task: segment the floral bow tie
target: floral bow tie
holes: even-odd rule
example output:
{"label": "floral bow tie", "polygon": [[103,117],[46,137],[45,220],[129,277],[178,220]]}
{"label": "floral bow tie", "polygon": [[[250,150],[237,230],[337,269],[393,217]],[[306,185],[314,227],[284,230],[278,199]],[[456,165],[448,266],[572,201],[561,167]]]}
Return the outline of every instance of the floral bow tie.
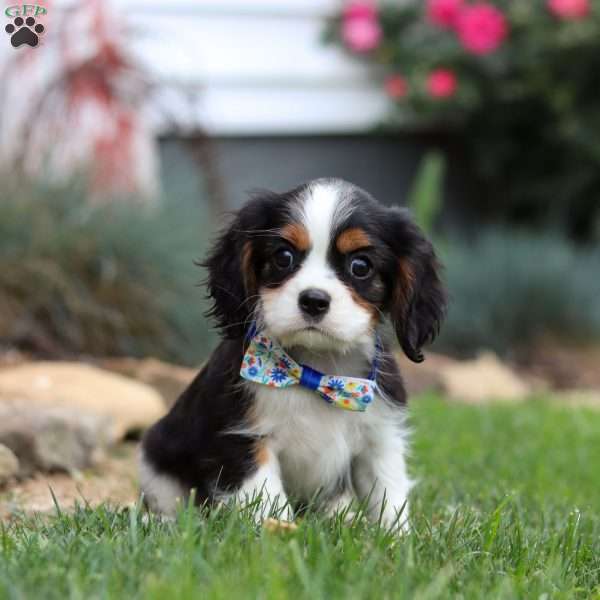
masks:
{"label": "floral bow tie", "polygon": [[369,378],[367,379],[342,376],[331,376],[323,374],[306,365],[297,363],[275,341],[260,333],[256,333],[250,342],[242,363],[240,374],[244,379],[276,388],[284,388],[299,385],[316,392],[327,402],[337,407],[353,411],[364,411],[374,398],[376,389],[376,376],[379,347],[379,342]]}

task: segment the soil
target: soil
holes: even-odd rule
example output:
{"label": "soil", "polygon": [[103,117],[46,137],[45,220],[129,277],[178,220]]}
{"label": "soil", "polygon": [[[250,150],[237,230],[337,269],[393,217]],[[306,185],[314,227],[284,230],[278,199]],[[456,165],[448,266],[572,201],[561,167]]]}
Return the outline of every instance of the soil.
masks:
{"label": "soil", "polygon": [[50,513],[56,510],[52,494],[53,492],[61,509],[67,511],[73,508],[76,503],[83,505],[87,503],[93,506],[106,502],[122,506],[134,503],[138,500],[136,456],[137,452],[137,443],[125,443],[115,448],[107,458],[93,469],[73,475],[65,473],[41,474],[0,490],[0,520],[7,519],[22,513]]}
{"label": "soil", "polygon": [[517,364],[516,368],[524,374],[546,382],[550,389],[561,390],[600,390],[600,346],[568,346],[555,341],[544,341],[531,350],[527,358]]}

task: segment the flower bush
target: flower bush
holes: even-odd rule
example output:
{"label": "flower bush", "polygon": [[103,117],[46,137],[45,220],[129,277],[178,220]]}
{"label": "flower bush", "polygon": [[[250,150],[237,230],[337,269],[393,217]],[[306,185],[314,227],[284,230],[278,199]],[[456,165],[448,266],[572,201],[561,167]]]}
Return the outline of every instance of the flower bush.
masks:
{"label": "flower bush", "polygon": [[480,192],[469,200],[475,208],[510,221],[545,224],[550,221],[587,240],[600,232],[600,135],[600,106],[597,95],[600,66],[600,7],[589,0],[416,0],[394,1],[351,0],[331,26],[330,36],[352,53],[374,64],[383,74],[382,93],[386,93],[395,109],[389,124],[398,128],[446,133],[458,141],[473,177],[472,187]]}
{"label": "flower bush", "polygon": [[436,69],[429,74],[427,81],[427,90],[430,96],[434,98],[447,98],[452,96],[456,93],[458,85],[456,75],[452,70],[446,69]]}
{"label": "flower bush", "polygon": [[481,3],[465,6],[459,11],[455,26],[458,38],[465,49],[475,55],[485,55],[497,50],[504,40],[507,34],[507,22],[504,14],[493,5],[482,2]]}
{"label": "flower bush", "polygon": [[355,2],[347,5],[344,13],[342,27],[342,37],[346,45],[355,52],[359,53],[368,52],[376,48],[381,43],[382,33],[375,5],[371,2]]}
{"label": "flower bush", "polygon": [[584,18],[588,16],[590,12],[590,4],[589,0],[549,0],[548,5],[550,10],[557,16],[564,19],[573,19],[575,20]]}
{"label": "flower bush", "polygon": [[427,18],[429,22],[443,29],[453,29],[457,22],[459,16],[463,7],[463,0],[439,0],[427,2],[426,9]]}

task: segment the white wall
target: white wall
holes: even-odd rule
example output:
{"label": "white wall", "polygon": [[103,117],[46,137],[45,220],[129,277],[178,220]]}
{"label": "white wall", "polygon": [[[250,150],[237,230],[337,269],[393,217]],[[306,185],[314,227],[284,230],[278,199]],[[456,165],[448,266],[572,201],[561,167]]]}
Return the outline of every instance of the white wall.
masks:
{"label": "white wall", "polygon": [[340,2],[332,0],[113,0],[114,6],[123,12],[133,30],[132,47],[141,57],[160,85],[160,102],[156,117],[163,128],[170,122],[189,123],[219,135],[270,134],[303,134],[365,131],[382,120],[388,107],[372,69],[348,57],[338,47],[322,44],[325,19],[339,9]]}

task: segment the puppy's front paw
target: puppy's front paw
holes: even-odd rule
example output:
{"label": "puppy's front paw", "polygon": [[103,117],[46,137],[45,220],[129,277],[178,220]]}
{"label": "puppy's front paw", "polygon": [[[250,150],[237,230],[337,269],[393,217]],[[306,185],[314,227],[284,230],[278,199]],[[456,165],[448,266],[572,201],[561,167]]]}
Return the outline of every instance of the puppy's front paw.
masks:
{"label": "puppy's front paw", "polygon": [[271,520],[285,522],[292,522],[294,519],[294,513],[286,498],[279,495],[272,497],[263,492],[254,494],[251,496],[247,495],[240,497],[239,493],[236,499],[236,503],[240,509],[254,521],[256,525],[262,525],[266,522]]}
{"label": "puppy's front paw", "polygon": [[382,513],[380,521],[383,527],[397,533],[404,535],[410,533],[410,528],[408,504],[406,503],[400,506],[385,506]]}
{"label": "puppy's front paw", "polygon": [[327,516],[334,518],[341,516],[343,517],[344,522],[349,523],[353,522],[356,518],[358,513],[358,508],[353,497],[349,493],[344,493],[329,503],[326,508],[326,512]]}

